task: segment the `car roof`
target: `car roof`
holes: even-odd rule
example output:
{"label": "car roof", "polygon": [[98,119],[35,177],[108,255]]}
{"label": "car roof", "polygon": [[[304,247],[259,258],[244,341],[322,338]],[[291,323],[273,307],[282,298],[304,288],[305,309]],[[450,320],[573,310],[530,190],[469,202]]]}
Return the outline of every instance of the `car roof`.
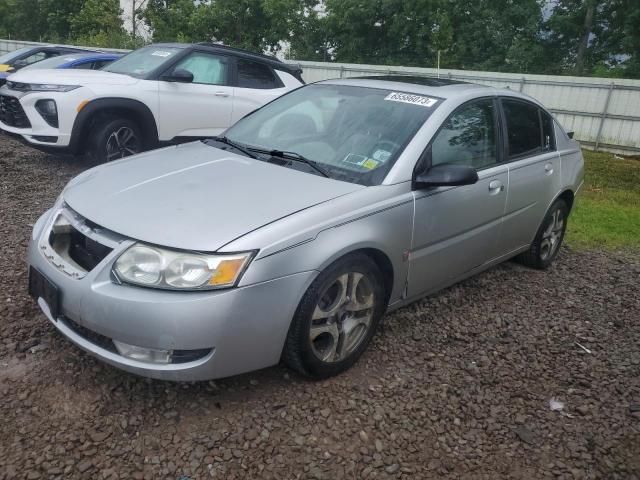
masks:
{"label": "car roof", "polygon": [[385,75],[381,76],[351,77],[319,81],[318,84],[329,84],[364,87],[398,91],[431,96],[446,99],[458,97],[470,98],[484,96],[502,95],[521,98],[542,106],[539,101],[527,95],[505,88],[498,88],[490,86],[464,82],[435,76]]}
{"label": "car roof", "polygon": [[300,65],[284,63],[275,56],[253,52],[248,50],[210,42],[203,42],[190,44],[170,42],[171,43],[155,43],[148,46],[152,47],[154,46],[163,47],[167,47],[184,49],[189,48],[195,48],[208,50],[219,53],[229,53],[235,56],[257,61],[268,64],[274,68],[290,72],[300,72]]}
{"label": "car roof", "polygon": [[70,53],[66,53],[61,57],[69,57],[69,62],[78,61],[82,60],[85,61],[100,60],[113,59],[117,59],[123,56],[123,54],[115,53],[86,52],[79,52],[75,53],[71,52]]}

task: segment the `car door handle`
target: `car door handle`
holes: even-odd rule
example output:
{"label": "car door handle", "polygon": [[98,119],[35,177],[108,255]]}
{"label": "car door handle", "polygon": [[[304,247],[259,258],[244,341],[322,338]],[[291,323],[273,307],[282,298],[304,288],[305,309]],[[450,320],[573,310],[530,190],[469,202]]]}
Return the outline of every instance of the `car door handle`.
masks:
{"label": "car door handle", "polygon": [[545,168],[545,174],[547,175],[549,175],[553,174],[554,168],[553,170],[553,166],[551,163],[547,163],[549,164],[546,164],[544,170]]}
{"label": "car door handle", "polygon": [[220,97],[229,97],[230,95],[229,93],[223,92],[215,92],[215,94],[213,95]]}
{"label": "car door handle", "polygon": [[489,192],[493,195],[494,195],[503,191],[504,191],[504,186],[502,182],[498,180],[494,180],[490,182],[489,187]]}

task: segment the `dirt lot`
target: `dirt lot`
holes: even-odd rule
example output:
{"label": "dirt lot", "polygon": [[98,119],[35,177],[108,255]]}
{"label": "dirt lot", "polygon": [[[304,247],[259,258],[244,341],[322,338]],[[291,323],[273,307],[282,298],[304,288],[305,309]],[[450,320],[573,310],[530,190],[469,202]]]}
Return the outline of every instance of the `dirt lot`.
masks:
{"label": "dirt lot", "polygon": [[[0,431],[0,480],[18,478],[279,478],[357,479],[362,478],[583,478],[640,479],[640,252],[629,251],[616,253],[562,251],[556,266],[543,273],[508,263],[389,316],[370,349],[355,368],[338,378],[317,383],[307,381],[280,367],[214,382],[191,384],[164,383],[136,377],[97,362],[59,336],[26,293],[25,249],[33,222],[52,203],[67,180],[87,167],[78,161],[39,154],[5,137],[0,137]],[[551,398],[564,403],[564,410],[551,411]]]}

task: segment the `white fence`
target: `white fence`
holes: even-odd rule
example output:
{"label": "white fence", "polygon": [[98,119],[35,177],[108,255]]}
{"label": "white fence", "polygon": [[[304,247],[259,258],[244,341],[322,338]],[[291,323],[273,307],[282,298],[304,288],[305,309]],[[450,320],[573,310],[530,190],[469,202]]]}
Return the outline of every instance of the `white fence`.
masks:
{"label": "white fence", "polygon": [[[519,74],[455,70],[440,70],[425,68],[313,62],[291,60],[292,63],[298,63],[302,66],[304,80],[311,82],[332,78],[371,75],[406,75],[435,76],[473,82],[498,87],[505,87],[520,91],[538,99],[552,111],[566,129],[575,131],[575,136],[585,147],[627,154],[640,154],[640,80]],[[0,40],[0,54],[37,43]]]}

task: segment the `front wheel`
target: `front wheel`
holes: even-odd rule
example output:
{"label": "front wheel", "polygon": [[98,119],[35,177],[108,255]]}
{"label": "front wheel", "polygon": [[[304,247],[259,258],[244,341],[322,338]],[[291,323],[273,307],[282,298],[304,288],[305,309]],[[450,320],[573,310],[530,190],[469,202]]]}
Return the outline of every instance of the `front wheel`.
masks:
{"label": "front wheel", "polygon": [[98,122],[91,131],[89,142],[89,153],[96,163],[104,163],[116,160],[142,152],[144,148],[144,141],[141,129],[131,120],[124,118],[108,118]]}
{"label": "front wheel", "polygon": [[343,372],[355,363],[369,344],[384,313],[386,297],[383,286],[383,278],[379,268],[371,258],[362,254],[352,254],[337,261],[325,269],[310,286],[300,302],[287,336],[283,357],[288,366],[304,375],[318,379],[330,377]]}
{"label": "front wheel", "polygon": [[544,269],[551,265],[558,253],[562,244],[566,230],[569,210],[565,201],[559,198],[551,207],[548,211],[529,250],[517,257],[518,261],[527,266],[539,269]]}

